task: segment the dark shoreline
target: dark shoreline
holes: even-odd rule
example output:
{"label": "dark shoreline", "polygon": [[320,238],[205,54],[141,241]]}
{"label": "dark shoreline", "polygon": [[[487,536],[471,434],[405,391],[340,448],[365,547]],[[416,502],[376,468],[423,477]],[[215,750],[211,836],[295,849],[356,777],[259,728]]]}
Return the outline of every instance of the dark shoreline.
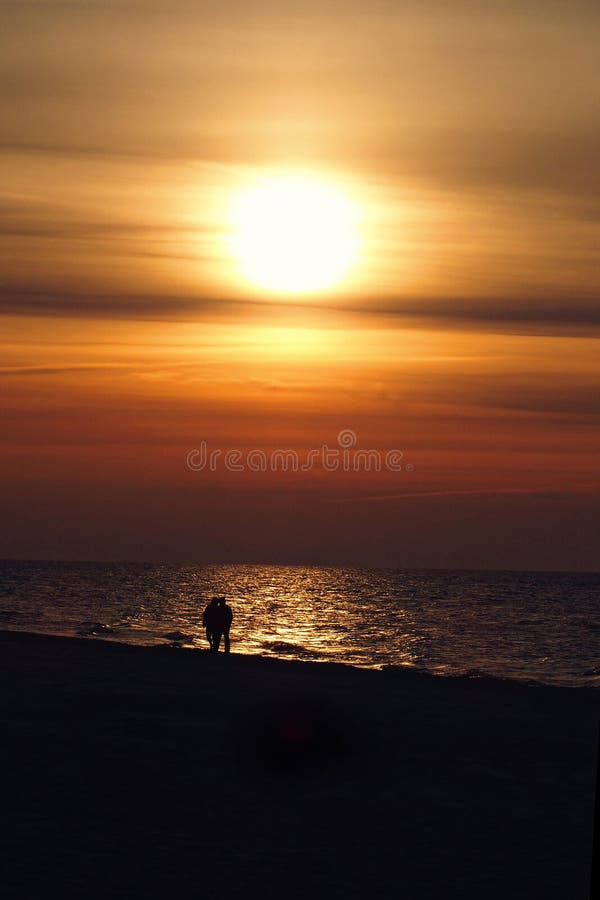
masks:
{"label": "dark shoreline", "polygon": [[[482,686],[486,685],[490,691],[499,686],[518,689],[523,688],[538,688],[543,690],[589,692],[591,698],[596,697],[600,704],[600,682],[578,684],[552,683],[531,679],[526,680],[501,676],[475,670],[459,674],[443,672],[433,672],[407,665],[395,665],[391,664],[372,667],[357,665],[347,662],[307,658],[301,659],[257,653],[238,653],[234,645],[232,657],[258,662],[262,661],[286,664],[300,664],[308,667],[317,666],[322,669],[339,668],[364,672],[370,672],[404,678],[431,679],[451,683],[456,687],[476,684]],[[0,641],[10,640],[10,635],[20,635],[26,638],[76,641],[120,646],[131,649],[148,651],[181,650],[187,653],[204,653],[206,646],[198,647],[184,642],[168,641],[166,634],[164,643],[134,644],[108,634],[86,632],[56,633],[6,627],[6,621],[0,629]]]}
{"label": "dark shoreline", "polygon": [[11,825],[6,896],[46,896],[71,889],[85,896],[165,896],[189,888],[206,897],[278,896],[418,898],[588,898],[589,892],[600,698],[596,689],[531,686],[496,679],[440,677],[411,671],[371,671],[333,663],[314,663],[120,644],[116,642],[0,631],[1,713],[5,728],[8,821]]}

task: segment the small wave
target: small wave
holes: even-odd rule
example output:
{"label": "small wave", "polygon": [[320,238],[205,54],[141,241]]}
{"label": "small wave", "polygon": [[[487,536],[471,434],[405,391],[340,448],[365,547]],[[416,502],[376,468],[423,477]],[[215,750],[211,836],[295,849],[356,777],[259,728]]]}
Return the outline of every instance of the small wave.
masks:
{"label": "small wave", "polygon": [[600,676],[600,666],[596,666],[596,667],[590,669],[583,672],[582,674],[585,676]]}
{"label": "small wave", "polygon": [[456,673],[468,678],[488,678],[492,677],[489,672],[476,668],[471,668],[461,672]]}
{"label": "small wave", "polygon": [[174,631],[163,634],[162,637],[172,642],[177,643],[193,643],[194,639],[193,636],[184,633],[179,631]]}
{"label": "small wave", "polygon": [[261,646],[264,649],[270,652],[275,653],[290,654],[296,657],[313,658],[319,655],[303,646],[289,642],[279,641],[273,641],[271,642],[263,642]]}
{"label": "small wave", "polygon": [[77,633],[81,635],[98,636],[110,634],[114,633],[113,628],[109,625],[103,623],[93,622],[86,622],[82,623]]}
{"label": "small wave", "polygon": [[262,645],[264,648],[276,650],[282,650],[305,651],[305,648],[301,645],[290,642],[280,641],[265,641]]}

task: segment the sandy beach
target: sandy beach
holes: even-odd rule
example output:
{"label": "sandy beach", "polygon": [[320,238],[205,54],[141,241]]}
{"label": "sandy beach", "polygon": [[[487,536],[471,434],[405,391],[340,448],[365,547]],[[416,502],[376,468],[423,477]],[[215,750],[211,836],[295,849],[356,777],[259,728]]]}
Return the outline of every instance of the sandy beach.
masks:
{"label": "sandy beach", "polygon": [[448,679],[401,671],[367,671],[339,665],[300,663],[168,648],[140,648],[106,642],[1,632],[4,805],[10,834],[5,847],[4,896],[33,898],[72,893],[84,897],[158,897],[182,893],[211,898],[263,897],[392,898],[588,898],[590,889],[598,735],[598,694],[594,691],[527,686],[482,679]]}

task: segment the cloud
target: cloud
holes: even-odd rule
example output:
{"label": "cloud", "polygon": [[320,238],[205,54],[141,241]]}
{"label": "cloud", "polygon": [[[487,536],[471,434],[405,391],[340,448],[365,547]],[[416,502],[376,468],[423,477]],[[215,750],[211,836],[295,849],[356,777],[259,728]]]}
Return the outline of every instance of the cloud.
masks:
{"label": "cloud", "polygon": [[241,310],[245,304],[233,301],[223,301],[210,298],[173,297],[155,296],[74,294],[21,290],[8,290],[0,293],[0,315],[111,319],[191,321],[205,315],[230,313]]}
{"label": "cloud", "polygon": [[42,376],[61,375],[76,373],[85,373],[101,371],[120,371],[132,368],[131,366],[125,366],[121,364],[114,364],[110,363],[104,364],[100,363],[96,364],[70,365],[42,366],[0,366],[0,377]]}
{"label": "cloud", "polygon": [[465,406],[478,407],[490,410],[507,410],[569,417],[582,423],[600,417],[600,397],[597,390],[598,377],[596,373],[541,371],[535,373],[502,371],[498,373],[465,374],[438,376],[439,385],[436,389],[433,378],[427,385],[434,395],[447,401],[452,397],[459,398]]}
{"label": "cloud", "polygon": [[598,135],[593,85],[598,76],[597,53],[598,4],[587,0],[534,0],[526,5],[515,0],[446,3],[442,0],[362,3],[350,0],[340,13],[339,3],[220,0],[157,2],[25,2],[7,3],[6,34],[0,55],[4,87],[4,148],[20,152],[132,155],[175,159],[228,158],[246,162],[301,146],[336,161],[355,159],[428,180],[431,184],[539,186],[582,194],[598,181],[595,153]]}
{"label": "cloud", "polygon": [[268,320],[281,327],[301,323],[305,327],[345,328],[368,324],[374,328],[439,327],[463,329],[482,329],[519,334],[564,334],[594,336],[600,331],[600,307],[589,298],[513,299],[491,298],[448,299],[444,298],[382,300],[315,301],[282,303],[278,300],[154,295],[105,294],[54,292],[8,286],[0,292],[0,315],[138,320],[201,321],[205,319],[234,322],[249,319]]}
{"label": "cloud", "polygon": [[[188,228],[158,224],[104,223],[94,222],[39,219],[35,221],[15,218],[12,222],[6,216],[0,224],[0,236],[11,237],[92,240],[154,239],[163,241],[171,235],[179,236],[190,234],[194,236],[205,234],[214,235],[214,228],[209,228],[198,224]],[[3,203],[0,212],[6,213],[6,208]]]}
{"label": "cloud", "polygon": [[539,124],[503,129],[496,123],[490,123],[486,128],[464,127],[461,131],[453,124],[435,128],[426,127],[408,134],[382,129],[374,135],[364,136],[353,150],[357,163],[361,156],[369,158],[374,169],[400,177],[409,184],[412,180],[446,192],[470,190],[505,191],[521,194],[523,207],[529,207],[532,196],[545,194],[548,202],[558,196],[574,215],[584,215],[591,205],[597,215],[600,204],[600,172],[597,163],[597,149],[600,144],[600,127],[594,119],[583,122],[549,123],[541,128]]}
{"label": "cloud", "polygon": [[[6,2],[6,27],[0,40],[1,108],[5,137],[0,145],[24,194],[22,208],[10,197],[5,201],[0,234],[13,242],[6,264],[15,268],[0,297],[0,314],[128,319],[236,319],[243,316],[305,317],[344,327],[356,316],[370,317],[375,327],[439,326],[521,333],[595,333],[599,323],[595,253],[600,210],[599,129],[592,86],[597,82],[600,6],[590,0],[508,0],[504,2],[425,0],[344,4],[319,0],[245,2],[241,0],[207,0],[200,6],[192,0],[90,0],[86,2]],[[390,223],[374,253],[372,292],[403,284],[405,259],[423,273],[419,299],[411,296],[284,304],[205,296],[168,296],[176,265],[150,267],[145,259],[215,262],[221,233],[217,224],[191,229],[163,226],[155,219],[198,191],[197,213],[209,215],[205,198],[216,189],[215,165],[287,163],[288,157],[332,169],[373,189],[373,217]],[[113,261],[121,286],[149,276],[153,296],[128,296],[120,286],[110,295],[99,295]],[[186,283],[220,283],[209,267],[188,267]],[[94,222],[94,214],[110,216],[111,197],[116,217],[130,215],[130,223]],[[61,285],[83,284],[84,272],[91,278],[88,290],[61,292]],[[443,296],[446,287],[472,296],[453,300]],[[42,209],[42,197],[56,197],[56,207]],[[37,282],[23,274],[34,260]],[[410,202],[415,196],[415,220],[411,223]]]}
{"label": "cloud", "polygon": [[600,328],[600,306],[594,297],[524,297],[517,298],[488,297],[456,298],[441,298],[374,300],[353,307],[373,315],[400,319],[414,317],[425,321],[438,321],[449,324],[496,327],[519,332],[530,327],[546,329],[562,326],[573,328],[591,329]]}
{"label": "cloud", "polygon": [[[570,495],[577,491],[573,489],[567,492],[545,487],[520,488],[512,487],[497,487],[486,489],[456,489],[424,491],[419,490],[356,496],[323,500],[327,504],[346,504],[386,502],[400,500],[413,500],[459,496],[489,496],[512,495],[542,495],[547,497]],[[589,487],[581,487],[579,491],[589,493]]]}

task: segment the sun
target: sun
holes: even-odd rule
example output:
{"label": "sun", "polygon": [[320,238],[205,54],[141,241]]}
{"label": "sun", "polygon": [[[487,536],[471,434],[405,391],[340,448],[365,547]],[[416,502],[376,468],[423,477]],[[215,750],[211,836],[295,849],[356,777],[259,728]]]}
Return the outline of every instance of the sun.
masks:
{"label": "sun", "polygon": [[359,250],[358,213],[356,205],[336,185],[310,176],[293,174],[282,174],[264,178],[241,191],[235,198],[232,206],[229,248],[244,280],[261,289],[284,294],[308,294],[338,286],[344,281],[357,259]]}

